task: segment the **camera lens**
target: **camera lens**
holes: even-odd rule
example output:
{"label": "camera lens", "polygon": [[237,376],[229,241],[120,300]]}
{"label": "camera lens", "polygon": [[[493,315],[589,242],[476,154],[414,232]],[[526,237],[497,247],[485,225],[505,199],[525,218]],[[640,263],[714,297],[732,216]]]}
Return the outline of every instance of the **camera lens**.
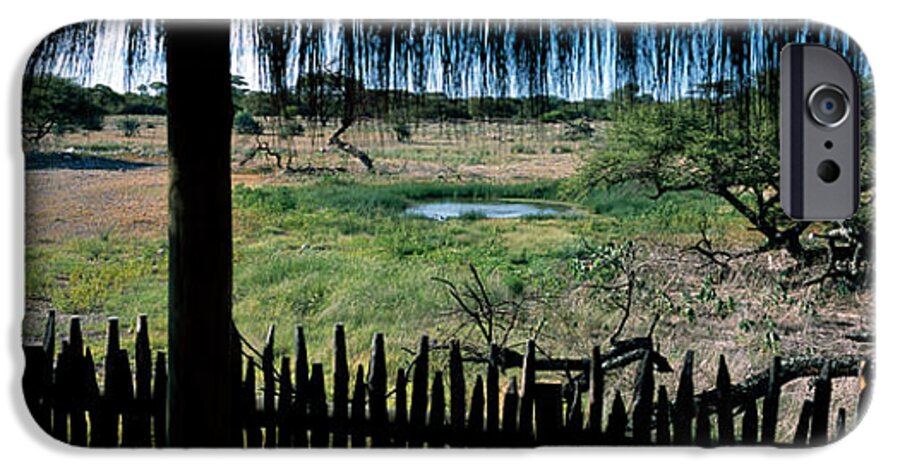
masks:
{"label": "camera lens", "polygon": [[847,95],[839,88],[832,85],[824,84],[815,88],[809,96],[808,105],[812,118],[819,124],[826,127],[837,127],[846,119],[849,114],[849,107]]}

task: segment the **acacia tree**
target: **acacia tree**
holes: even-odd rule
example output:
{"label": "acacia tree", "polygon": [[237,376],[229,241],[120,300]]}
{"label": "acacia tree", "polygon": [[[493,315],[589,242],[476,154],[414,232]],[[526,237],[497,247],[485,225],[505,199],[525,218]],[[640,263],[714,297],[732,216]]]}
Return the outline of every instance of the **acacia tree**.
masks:
{"label": "acacia tree", "polygon": [[105,110],[94,102],[88,90],[82,88],[71,80],[50,76],[28,79],[23,97],[22,116],[22,136],[26,143],[32,146],[38,145],[43,138],[52,133],[61,133],[82,129],[96,130],[102,128]]}

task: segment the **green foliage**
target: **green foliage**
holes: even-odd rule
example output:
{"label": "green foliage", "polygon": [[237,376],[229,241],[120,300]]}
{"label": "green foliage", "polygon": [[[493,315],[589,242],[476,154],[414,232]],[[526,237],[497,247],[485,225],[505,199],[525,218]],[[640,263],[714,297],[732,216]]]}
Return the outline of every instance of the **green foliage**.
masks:
{"label": "green foliage", "polygon": [[36,144],[44,137],[52,132],[60,134],[81,129],[92,130],[102,129],[104,109],[93,101],[89,91],[70,80],[49,76],[27,80],[24,88],[22,108],[22,137],[31,143]]}
{"label": "green foliage", "polygon": [[393,131],[398,142],[405,143],[410,141],[412,136],[412,132],[410,127],[407,123],[403,122],[399,122],[393,125]]}
{"label": "green foliage", "polygon": [[671,192],[698,191],[717,196],[731,206],[765,236],[770,248],[786,247],[795,257],[804,255],[799,236],[807,225],[789,220],[779,206],[777,109],[768,101],[751,90],[742,95],[712,100],[697,99],[646,103],[637,101],[620,109],[602,147],[582,168],[576,186],[586,193],[592,188],[635,182],[642,183],[652,190],[650,197],[654,199]]}
{"label": "green foliage", "polygon": [[132,137],[138,135],[141,125],[140,121],[134,118],[128,117],[118,121],[116,125],[118,130],[122,131],[124,137]]}
{"label": "green foliage", "polygon": [[237,133],[248,135],[258,135],[262,133],[262,126],[254,117],[250,112],[244,111],[236,113],[234,120],[234,128]]}

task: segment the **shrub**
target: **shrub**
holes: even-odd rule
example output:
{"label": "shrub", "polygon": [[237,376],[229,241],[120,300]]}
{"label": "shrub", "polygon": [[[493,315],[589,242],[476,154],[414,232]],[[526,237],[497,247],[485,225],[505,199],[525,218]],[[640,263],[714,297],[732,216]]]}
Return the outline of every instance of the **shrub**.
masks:
{"label": "shrub", "polygon": [[262,133],[262,127],[258,121],[249,112],[241,111],[234,117],[234,128],[238,134],[258,135]]}
{"label": "shrub", "polygon": [[117,124],[117,128],[123,132],[124,137],[132,137],[138,135],[141,124],[137,119],[131,118],[127,118],[120,120]]}
{"label": "shrub", "polygon": [[409,142],[411,140],[412,134],[411,130],[408,124],[404,123],[396,123],[393,128],[397,141],[403,143]]}

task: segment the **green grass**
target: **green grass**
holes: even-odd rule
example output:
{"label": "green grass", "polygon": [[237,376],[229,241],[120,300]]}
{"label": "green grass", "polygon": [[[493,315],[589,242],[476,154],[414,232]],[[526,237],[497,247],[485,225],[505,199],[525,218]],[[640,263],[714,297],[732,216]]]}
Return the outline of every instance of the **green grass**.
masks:
{"label": "green grass", "polygon": [[[475,215],[441,222],[406,216],[403,210],[414,201],[452,198],[561,200],[559,185],[553,181],[513,185],[427,183],[357,184],[341,179],[327,178],[308,186],[235,187],[234,194],[234,317],[239,328],[252,343],[261,347],[268,324],[276,324],[276,355],[292,354],[293,325],[305,326],[311,361],[323,362],[330,369],[331,338],[335,322],[345,324],[351,362],[366,362],[373,333],[384,332],[387,338],[389,369],[404,365],[411,358],[399,348],[414,346],[417,336],[427,332],[437,337],[448,328],[443,312],[452,304],[443,286],[433,280],[434,276],[459,281],[468,280],[468,263],[476,265],[491,291],[502,298],[539,288],[550,295],[567,286],[569,261],[583,248],[583,239],[601,242],[638,236],[659,238],[696,237],[696,219],[702,211],[721,211],[721,203],[704,195],[686,194],[651,201],[634,188],[598,191],[579,201],[568,202],[588,209],[557,217],[545,216],[515,220],[492,220]],[[139,312],[150,315],[153,348],[164,348],[166,304],[166,241],[102,237],[27,248],[27,297],[46,301],[63,314],[83,314],[89,344],[96,352],[103,347],[104,317],[114,315],[122,318],[125,346],[131,347],[131,325]],[[721,225],[740,220],[734,216],[716,219]],[[38,334],[34,325],[26,327],[26,336]]]}

